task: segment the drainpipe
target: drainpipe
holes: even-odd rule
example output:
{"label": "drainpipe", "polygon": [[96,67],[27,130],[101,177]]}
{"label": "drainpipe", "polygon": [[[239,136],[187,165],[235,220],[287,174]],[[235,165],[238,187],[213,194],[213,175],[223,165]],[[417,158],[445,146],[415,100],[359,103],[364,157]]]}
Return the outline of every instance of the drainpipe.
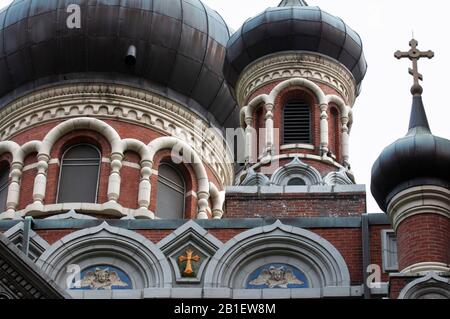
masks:
{"label": "drainpipe", "polygon": [[363,275],[364,281],[363,285],[364,289],[364,299],[371,299],[371,293],[370,289],[367,284],[367,279],[369,275],[367,269],[370,264],[370,258],[371,260],[370,251],[370,245],[369,222],[369,218],[368,214],[363,214],[361,222],[362,240],[363,267]]}

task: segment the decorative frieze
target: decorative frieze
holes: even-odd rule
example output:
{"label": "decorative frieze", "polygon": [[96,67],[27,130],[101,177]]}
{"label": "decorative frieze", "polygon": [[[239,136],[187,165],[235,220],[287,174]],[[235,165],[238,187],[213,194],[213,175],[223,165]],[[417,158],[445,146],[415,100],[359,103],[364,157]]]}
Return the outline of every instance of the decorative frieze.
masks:
{"label": "decorative frieze", "polygon": [[233,159],[227,150],[225,141],[219,130],[213,127],[199,116],[182,105],[156,94],[146,91],[119,85],[105,84],[72,84],[44,89],[21,98],[0,109],[0,140],[6,140],[30,128],[52,121],[77,117],[94,117],[100,119],[117,119],[137,125],[142,126],[163,134],[175,136],[189,144],[213,170],[219,180],[224,184],[231,185],[233,180]]}
{"label": "decorative frieze", "polygon": [[347,105],[353,105],[356,98],[356,83],[354,78],[350,71],[342,64],[334,60],[322,55],[305,52],[293,52],[290,51],[272,54],[259,59],[248,66],[241,74],[236,86],[236,94],[239,106],[245,105],[247,98],[254,92],[261,87],[272,82],[294,78],[303,78],[316,82],[325,84],[336,90],[344,99]]}

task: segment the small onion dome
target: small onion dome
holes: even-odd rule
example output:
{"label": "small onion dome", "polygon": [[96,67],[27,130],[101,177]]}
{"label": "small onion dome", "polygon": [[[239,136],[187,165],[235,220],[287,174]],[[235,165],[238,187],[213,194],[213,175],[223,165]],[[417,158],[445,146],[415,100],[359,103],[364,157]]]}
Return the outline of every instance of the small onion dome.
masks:
{"label": "small onion dome", "polygon": [[446,139],[435,136],[431,133],[423,104],[421,95],[417,94],[413,98],[412,110],[408,134],[386,148],[385,148],[373,166],[372,171],[371,191],[381,209],[386,212],[388,204],[395,195],[411,187],[427,185],[432,185],[450,188],[450,141]]}
{"label": "small onion dome", "polygon": [[295,0],[283,0],[278,7],[269,8],[260,14],[246,21],[240,29],[232,35],[227,45],[227,53],[224,66],[224,74],[230,86],[234,88],[242,71],[250,64],[260,58],[270,54],[286,51],[306,51],[322,54],[341,62],[353,75],[359,88],[367,69],[367,65],[363,52],[362,42],[358,34],[349,27],[339,18],[329,14],[317,7],[308,6],[305,1]]}
{"label": "small onion dome", "polygon": [[[227,42],[230,36],[230,31],[221,16],[198,0],[147,0],[131,1],[109,0],[79,0],[75,1],[57,0],[15,0],[0,12],[0,107],[9,101],[25,93],[34,91],[46,85],[75,82],[95,82],[124,84],[161,94],[185,105],[203,117],[224,126],[234,127],[238,125],[239,111],[223,76],[222,70]],[[69,8],[70,3],[78,4],[76,8]],[[80,24],[73,23],[77,18],[77,10]]]}

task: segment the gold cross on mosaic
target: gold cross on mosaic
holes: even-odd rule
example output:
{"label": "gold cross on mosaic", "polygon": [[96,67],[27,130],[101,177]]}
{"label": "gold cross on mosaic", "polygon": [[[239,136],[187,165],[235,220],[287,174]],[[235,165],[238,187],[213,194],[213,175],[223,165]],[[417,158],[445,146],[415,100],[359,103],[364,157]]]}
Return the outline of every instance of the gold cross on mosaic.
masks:
{"label": "gold cross on mosaic", "polygon": [[183,274],[188,275],[192,275],[194,271],[193,271],[192,267],[192,263],[193,261],[196,262],[200,261],[201,257],[197,255],[193,256],[194,252],[190,249],[185,252],[186,256],[183,255],[178,257],[180,262],[182,262],[186,261],[186,264]]}
{"label": "gold cross on mosaic", "polygon": [[430,50],[426,51],[421,51],[417,48],[418,44],[418,40],[412,39],[409,43],[411,48],[408,52],[396,51],[395,56],[397,59],[408,58],[413,62],[413,68],[409,68],[409,72],[414,78],[414,83],[411,89],[411,93],[414,95],[418,94],[418,95],[422,94],[423,90],[419,82],[421,79],[423,82],[423,75],[419,73],[418,68],[418,60],[421,58],[428,58],[430,59],[434,57],[434,52]]}

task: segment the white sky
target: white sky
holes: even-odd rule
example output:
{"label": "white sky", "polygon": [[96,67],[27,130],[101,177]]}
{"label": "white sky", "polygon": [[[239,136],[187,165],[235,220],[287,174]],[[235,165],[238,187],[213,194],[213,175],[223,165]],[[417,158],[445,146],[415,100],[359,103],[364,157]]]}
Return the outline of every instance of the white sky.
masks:
{"label": "white sky", "polygon": [[[368,72],[363,83],[362,91],[354,107],[354,122],[350,140],[352,168],[359,184],[367,184],[368,200],[368,212],[379,212],[380,210],[370,194],[370,173],[372,165],[384,147],[406,134],[409,121],[411,98],[409,91],[413,78],[408,75],[409,60],[398,61],[392,54],[399,49],[405,51],[409,49],[408,43],[413,31],[421,50],[434,50],[436,55],[433,60],[420,60],[419,70],[424,76],[424,101],[432,132],[436,135],[450,139],[450,103],[446,98],[446,93],[450,88],[444,77],[446,72],[450,72],[450,42],[447,35],[450,4],[441,0],[363,0],[309,0],[307,4],[320,6],[323,10],[340,17],[362,37],[365,53],[369,66]],[[209,6],[219,12],[233,29],[237,30],[246,19],[257,14],[269,6],[277,6],[280,0],[202,0]],[[7,5],[10,0],[0,0],[0,7]]]}

